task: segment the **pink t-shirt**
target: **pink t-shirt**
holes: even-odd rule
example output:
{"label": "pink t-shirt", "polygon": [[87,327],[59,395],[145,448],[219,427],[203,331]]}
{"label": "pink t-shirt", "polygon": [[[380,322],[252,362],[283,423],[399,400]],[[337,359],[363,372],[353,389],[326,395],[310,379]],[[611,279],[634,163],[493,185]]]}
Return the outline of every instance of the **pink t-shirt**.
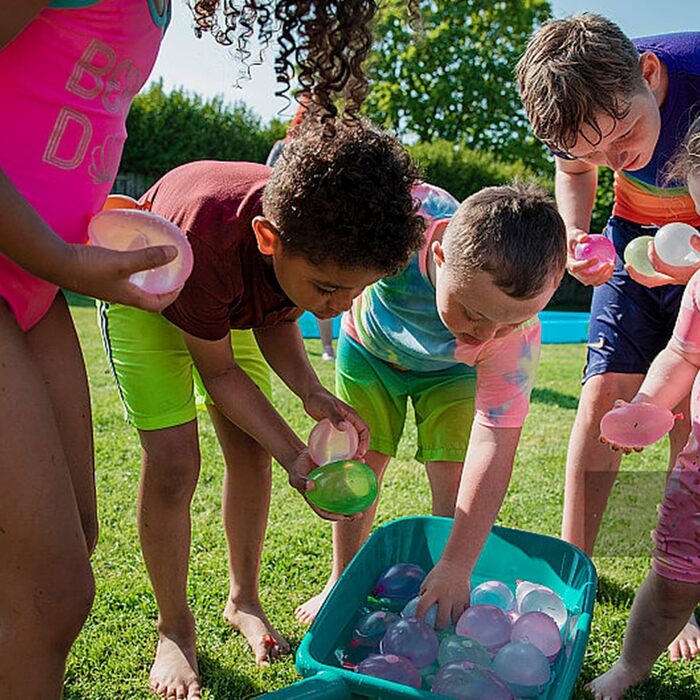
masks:
{"label": "pink t-shirt", "polygon": [[[133,98],[145,82],[153,66],[170,14],[170,1],[160,16],[150,0],[104,0],[81,7],[46,8],[12,41],[0,52],[0,81],[3,97],[0,113],[0,165],[14,185],[58,235],[71,243],[85,243],[89,218],[100,210],[115,180],[126,135],[125,120]],[[31,275],[0,255],[0,294],[9,304],[23,330],[28,330],[42,318],[52,303],[58,288]]]}

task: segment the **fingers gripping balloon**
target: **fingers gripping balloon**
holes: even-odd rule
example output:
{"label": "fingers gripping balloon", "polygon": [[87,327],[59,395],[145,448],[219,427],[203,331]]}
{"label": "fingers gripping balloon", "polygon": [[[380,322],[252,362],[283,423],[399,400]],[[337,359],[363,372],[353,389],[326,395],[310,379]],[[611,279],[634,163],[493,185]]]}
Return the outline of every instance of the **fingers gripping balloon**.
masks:
{"label": "fingers gripping balloon", "polygon": [[584,243],[580,243],[575,246],[574,253],[574,257],[578,260],[589,260],[594,258],[598,259],[598,263],[589,270],[591,272],[596,272],[606,263],[610,262],[614,263],[616,256],[615,248],[612,242],[604,236],[599,234],[591,234]]}
{"label": "fingers gripping balloon", "polygon": [[667,264],[680,267],[694,266],[700,263],[700,254],[693,247],[691,243],[692,238],[699,235],[697,230],[689,224],[678,222],[672,222],[661,227],[654,238],[654,245],[657,255]]}
{"label": "fingers gripping balloon", "polygon": [[674,415],[670,410],[644,402],[637,403],[626,403],[607,412],[601,420],[600,425],[601,436],[607,441],[624,448],[641,448],[652,444],[660,439],[670,431],[673,426],[675,419],[682,416]]}
{"label": "fingers gripping balloon", "polygon": [[130,277],[130,281],[148,293],[155,294],[168,294],[181,288],[191,273],[193,265],[193,256],[191,247],[187,239],[176,225],[164,218],[151,212],[131,208],[127,209],[109,209],[101,212],[94,216],[88,226],[89,237],[93,245],[121,251],[137,250],[156,245],[174,245],[178,250],[178,255],[174,260],[160,267],[135,273]]}
{"label": "fingers gripping balloon", "polygon": [[624,261],[638,272],[647,276],[653,276],[656,272],[652,265],[648,255],[648,246],[650,242],[654,240],[652,236],[640,236],[632,240],[626,247],[624,251]]}

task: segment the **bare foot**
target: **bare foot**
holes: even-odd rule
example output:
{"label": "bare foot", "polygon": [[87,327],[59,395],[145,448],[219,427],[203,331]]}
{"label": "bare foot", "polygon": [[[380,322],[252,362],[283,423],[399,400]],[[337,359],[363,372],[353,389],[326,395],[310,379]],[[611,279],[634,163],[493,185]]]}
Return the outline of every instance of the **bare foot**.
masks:
{"label": "bare foot", "polygon": [[700,650],[700,629],[694,612],[685,626],[673,641],[669,644],[668,649],[671,661],[688,660],[693,660]]}
{"label": "bare foot", "polygon": [[160,633],[155,659],[149,676],[151,688],[156,694],[169,698],[176,698],[180,700],[199,700],[201,696],[201,689],[195,647],[194,637],[186,641]]}
{"label": "bare foot", "polygon": [[257,665],[267,665],[281,655],[290,653],[290,646],[281,634],[272,626],[262,608],[259,604],[247,606],[236,604],[229,598],[223,614],[224,619],[233,627],[239,630],[243,634],[254,653]]}
{"label": "bare foot", "polygon": [[335,582],[329,580],[322,591],[305,602],[296,608],[294,614],[296,618],[300,623],[309,625],[315,618],[323,603],[330,592]]}
{"label": "bare foot", "polygon": [[637,670],[630,667],[619,658],[612,668],[586,685],[586,689],[593,693],[596,700],[619,700],[624,694],[627,689],[641,682],[647,674],[641,673]]}

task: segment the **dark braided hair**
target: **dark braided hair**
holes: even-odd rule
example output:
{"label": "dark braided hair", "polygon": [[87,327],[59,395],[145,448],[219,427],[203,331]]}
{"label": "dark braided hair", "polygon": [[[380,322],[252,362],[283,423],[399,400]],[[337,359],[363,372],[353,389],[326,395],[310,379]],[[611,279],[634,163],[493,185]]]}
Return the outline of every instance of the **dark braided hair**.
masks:
{"label": "dark braided hair", "polygon": [[[195,34],[199,37],[209,32],[219,44],[234,47],[236,55],[243,65],[243,75],[249,75],[250,66],[261,64],[261,54],[251,61],[250,40],[255,39],[263,52],[276,36],[278,47],[274,65],[278,82],[283,85],[276,95],[286,97],[297,66],[300,92],[307,92],[328,120],[338,113],[333,97],[342,93],[344,100],[344,111],[353,116],[357,112],[368,91],[368,81],[361,67],[372,46],[370,25],[379,4],[374,0],[187,0],[195,20]],[[411,18],[417,17],[416,0],[409,0]]]}

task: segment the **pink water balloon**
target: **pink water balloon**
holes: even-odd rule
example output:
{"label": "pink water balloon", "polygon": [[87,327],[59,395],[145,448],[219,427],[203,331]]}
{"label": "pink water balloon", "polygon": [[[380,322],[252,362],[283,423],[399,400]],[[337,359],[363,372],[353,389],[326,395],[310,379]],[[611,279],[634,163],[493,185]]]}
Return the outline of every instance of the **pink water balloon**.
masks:
{"label": "pink water balloon", "polygon": [[432,692],[460,700],[513,700],[513,694],[506,684],[489,669],[485,669],[467,661],[448,663],[439,670],[432,683]]}
{"label": "pink water balloon", "polygon": [[644,402],[625,403],[610,410],[602,418],[600,424],[600,432],[602,437],[609,442],[625,448],[641,448],[652,444],[660,439],[670,431],[673,426],[676,416],[668,409]]}
{"label": "pink water balloon", "polygon": [[417,689],[421,687],[421,677],[419,672],[409,659],[393,654],[372,654],[358,665],[357,670],[360,674],[368,675],[412,687]]}
{"label": "pink water balloon", "polygon": [[547,658],[551,664],[556,658],[562,647],[562,635],[554,619],[546,613],[539,611],[533,611],[521,615],[514,624],[511,635],[511,641],[527,641],[537,647]]}
{"label": "pink water balloon", "polygon": [[168,294],[181,288],[191,273],[193,266],[193,254],[189,241],[177,226],[160,215],[147,211],[136,209],[109,209],[96,214],[91,220],[88,226],[89,238],[93,245],[121,251],[131,251],[157,245],[174,245],[179,252],[176,258],[163,266],[135,273],[130,277],[130,281],[144,291],[151,294]]}
{"label": "pink water balloon", "polygon": [[437,659],[439,648],[439,643],[433,629],[422,621],[415,618],[401,618],[388,626],[386,633],[380,643],[380,651],[384,654],[392,654],[406,658],[418,669],[431,665]]}
{"label": "pink water balloon", "polygon": [[456,634],[467,637],[477,641],[492,655],[510,640],[512,625],[510,618],[501,608],[491,605],[481,605],[470,606],[460,617],[456,626]]}
{"label": "pink water balloon", "polygon": [[314,462],[320,466],[333,462],[350,459],[354,457],[358,447],[359,439],[357,431],[353,425],[347,422],[344,430],[336,428],[329,419],[324,418],[314,427],[310,434],[308,443],[309,453]]}
{"label": "pink water balloon", "polygon": [[616,258],[616,251],[612,242],[604,236],[599,234],[591,234],[585,242],[576,244],[574,251],[574,256],[576,260],[589,260],[595,257],[599,261],[596,265],[590,268],[589,272],[596,272],[606,263],[610,262],[614,263]]}
{"label": "pink water balloon", "polygon": [[534,645],[524,641],[513,641],[501,648],[493,660],[493,670],[501,680],[505,682],[518,698],[536,697],[541,693],[550,679],[551,673],[549,662],[543,653]]}

